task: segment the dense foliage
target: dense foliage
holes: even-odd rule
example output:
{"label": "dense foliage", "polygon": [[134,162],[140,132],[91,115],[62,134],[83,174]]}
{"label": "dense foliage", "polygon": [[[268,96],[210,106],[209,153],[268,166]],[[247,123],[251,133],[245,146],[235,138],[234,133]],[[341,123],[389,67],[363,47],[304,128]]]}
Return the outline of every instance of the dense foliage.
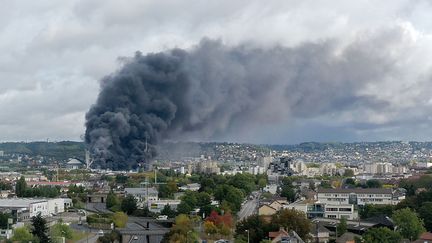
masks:
{"label": "dense foliage", "polygon": [[288,230],[292,230],[296,231],[299,236],[303,239],[307,238],[312,226],[310,221],[309,221],[304,213],[293,209],[283,209],[278,212],[272,216],[270,221],[261,216],[253,215],[237,223],[236,228],[236,238],[246,238],[249,230],[250,242],[255,242],[257,243],[267,238],[269,232],[274,231],[278,231],[281,226]]}

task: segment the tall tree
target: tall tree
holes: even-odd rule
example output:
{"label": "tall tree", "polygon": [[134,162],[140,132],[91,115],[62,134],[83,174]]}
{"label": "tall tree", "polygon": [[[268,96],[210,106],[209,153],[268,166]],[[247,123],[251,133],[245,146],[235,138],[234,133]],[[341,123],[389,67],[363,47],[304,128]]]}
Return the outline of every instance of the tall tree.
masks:
{"label": "tall tree", "polygon": [[432,231],[432,202],[427,202],[423,203],[418,212],[421,219],[423,220],[425,228],[426,228],[428,232]]}
{"label": "tall tree", "polygon": [[106,201],[106,206],[107,208],[111,208],[120,204],[120,203],[118,198],[112,190],[108,193]]}
{"label": "tall tree", "polygon": [[39,242],[49,243],[52,241],[51,240],[48,234],[48,229],[46,221],[44,218],[43,219],[40,213],[36,216],[33,216],[32,219],[32,234],[39,239]]}
{"label": "tall tree", "polygon": [[294,202],[296,197],[296,193],[293,187],[289,185],[283,185],[282,188],[281,194],[279,194],[283,197],[286,197],[289,202]]}
{"label": "tall tree", "polygon": [[24,175],[23,177],[22,175],[21,178],[17,181],[15,189],[16,196],[19,197],[24,197],[26,192],[27,186],[25,179]]}
{"label": "tall tree", "polygon": [[169,217],[170,218],[172,218],[176,216],[176,212],[167,204],[168,205],[165,205],[163,209],[161,211],[161,215],[165,215]]}
{"label": "tall tree", "polygon": [[416,240],[418,238],[420,234],[426,231],[426,230],[423,225],[423,221],[419,218],[415,212],[408,208],[406,208],[395,211],[392,218],[394,222],[397,227],[397,232],[399,232],[400,233],[402,237],[412,240]]}
{"label": "tall tree", "polygon": [[137,209],[137,205],[136,200],[132,195],[128,195],[127,197],[122,200],[121,204],[121,208],[123,212],[127,213],[129,215],[133,214]]}
{"label": "tall tree", "polygon": [[342,217],[340,220],[339,224],[337,226],[337,230],[338,236],[340,236],[346,232],[347,230],[347,221],[345,217]]}

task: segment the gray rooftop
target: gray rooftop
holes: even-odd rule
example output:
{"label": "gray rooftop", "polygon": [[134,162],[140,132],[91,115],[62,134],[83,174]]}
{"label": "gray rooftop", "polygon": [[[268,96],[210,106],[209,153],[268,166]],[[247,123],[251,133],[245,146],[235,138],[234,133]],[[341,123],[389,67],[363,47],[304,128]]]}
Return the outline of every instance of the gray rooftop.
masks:
{"label": "gray rooftop", "polygon": [[147,194],[147,190],[148,190],[148,194],[158,194],[158,191],[154,188],[125,188],[124,191],[128,194],[145,194],[143,195]]}
{"label": "gray rooftop", "polygon": [[320,188],[319,190],[318,188],[318,193],[353,193],[362,194],[360,193],[369,194],[392,194],[392,189],[388,188],[338,188],[334,189]]}
{"label": "gray rooftop", "polygon": [[6,199],[0,199],[0,208],[25,208],[29,207],[30,204],[43,202],[47,202],[47,200],[46,199],[42,199],[24,198],[10,198]]}

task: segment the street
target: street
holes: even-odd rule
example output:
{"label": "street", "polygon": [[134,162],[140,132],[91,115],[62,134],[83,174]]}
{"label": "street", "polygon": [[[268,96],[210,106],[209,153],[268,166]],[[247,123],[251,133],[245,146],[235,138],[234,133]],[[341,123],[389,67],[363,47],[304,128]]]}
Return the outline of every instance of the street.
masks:
{"label": "street", "polygon": [[239,220],[242,220],[247,217],[252,215],[257,212],[256,211],[258,207],[259,200],[258,199],[260,195],[260,193],[257,193],[257,196],[254,196],[253,199],[248,200],[244,205],[242,205],[241,209],[238,213],[238,216]]}

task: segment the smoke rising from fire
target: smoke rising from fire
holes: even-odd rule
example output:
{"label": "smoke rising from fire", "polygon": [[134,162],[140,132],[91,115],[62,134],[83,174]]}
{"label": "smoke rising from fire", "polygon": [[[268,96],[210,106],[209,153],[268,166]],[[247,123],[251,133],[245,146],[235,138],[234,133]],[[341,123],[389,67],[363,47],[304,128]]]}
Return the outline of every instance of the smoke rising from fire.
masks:
{"label": "smoke rising from fire", "polygon": [[355,107],[373,106],[375,110],[385,109],[389,103],[360,91],[369,84],[384,79],[395,69],[395,61],[398,57],[391,49],[403,39],[396,31],[392,38],[383,40],[380,35],[367,40],[358,40],[342,48],[334,40],[317,43],[306,43],[296,47],[285,47],[279,46],[260,48],[247,44],[236,46],[228,46],[219,41],[203,39],[197,46],[186,50],[174,49],[158,53],[142,54],[137,52],[135,56],[127,59],[118,71],[104,78],[101,83],[101,90],[96,102],[86,114],[86,129],[85,140],[95,160],[100,167],[116,169],[126,169],[135,168],[140,161],[146,163],[157,154],[155,146],[164,139],[184,140],[189,139],[208,139],[235,130],[259,129],[259,125],[271,122],[289,121],[292,117],[311,118],[337,111],[342,111]]}

